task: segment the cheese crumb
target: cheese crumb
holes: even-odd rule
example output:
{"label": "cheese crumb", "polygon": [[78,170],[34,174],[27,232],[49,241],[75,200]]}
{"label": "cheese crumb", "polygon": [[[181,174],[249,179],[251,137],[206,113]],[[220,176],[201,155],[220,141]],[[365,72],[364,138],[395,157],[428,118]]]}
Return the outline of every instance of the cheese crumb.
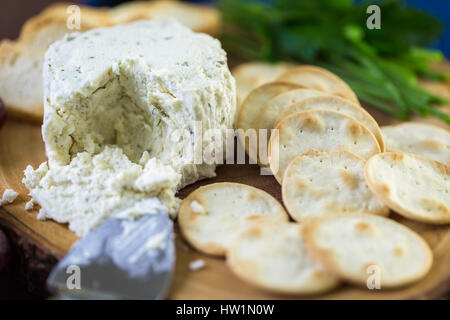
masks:
{"label": "cheese crumb", "polygon": [[19,194],[15,191],[11,189],[6,189],[3,194],[2,198],[0,201],[0,206],[4,205],[5,204],[14,202],[14,201],[17,197]]}
{"label": "cheese crumb", "polygon": [[195,271],[204,268],[206,265],[205,261],[201,259],[197,259],[189,263],[189,269],[193,271]]}
{"label": "cheese crumb", "polygon": [[43,221],[47,219],[47,215],[44,209],[42,208],[41,208],[37,216],[37,219],[41,221]]}
{"label": "cheese crumb", "polygon": [[190,203],[190,206],[194,213],[203,213],[205,212],[204,208],[200,203],[195,200]]}
{"label": "cheese crumb", "polygon": [[33,198],[31,198],[25,205],[25,210],[28,211],[32,210],[34,207],[35,202]]}

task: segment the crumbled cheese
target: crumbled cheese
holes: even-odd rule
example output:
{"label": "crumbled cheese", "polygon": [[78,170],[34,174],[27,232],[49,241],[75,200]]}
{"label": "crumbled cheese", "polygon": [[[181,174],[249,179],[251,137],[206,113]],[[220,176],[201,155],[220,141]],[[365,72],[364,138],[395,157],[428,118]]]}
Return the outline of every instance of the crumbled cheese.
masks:
{"label": "crumbled cheese", "polygon": [[6,189],[3,194],[2,198],[0,201],[0,205],[4,205],[5,204],[14,202],[14,201],[17,197],[19,194],[13,190],[11,189]]}
{"label": "crumbled cheese", "polygon": [[25,210],[28,211],[32,210],[34,207],[35,202],[34,199],[31,198],[25,205]]}
{"label": "crumbled cheese", "polygon": [[204,268],[206,265],[205,261],[201,259],[197,259],[189,263],[189,269],[195,271]]}
{"label": "crumbled cheese", "polygon": [[167,239],[168,235],[167,231],[164,231],[152,236],[140,247],[130,256],[128,260],[130,263],[134,263],[138,261],[143,255],[148,253],[148,251],[153,250],[160,250],[164,249],[167,243]]}
{"label": "crumbled cheese", "polygon": [[190,206],[194,213],[196,213],[200,214],[205,212],[205,210],[204,208],[200,203],[195,200],[190,203]]}
{"label": "crumbled cheese", "polygon": [[[112,215],[140,200],[157,196],[172,216],[176,214],[180,201],[174,196],[178,189],[199,179],[215,175],[215,163],[194,163],[192,155],[208,150],[216,143],[212,137],[203,140],[199,148],[194,142],[194,130],[199,122],[201,130],[215,129],[223,133],[232,126],[235,110],[235,83],[226,63],[226,53],[222,50],[218,41],[206,35],[194,33],[173,20],[163,21],[140,21],[131,24],[92,30],[82,34],[74,33],[51,45],[46,54],[44,65],[44,102],[45,116],[42,130],[48,161],[35,170],[28,166],[23,181],[49,218],[66,224],[81,237]],[[145,213],[132,211],[131,215],[138,216]]]}
{"label": "crumbled cheese", "polygon": [[47,215],[44,209],[42,208],[41,208],[37,216],[37,219],[43,221],[47,219]]}
{"label": "crumbled cheese", "polygon": [[[119,218],[136,217],[147,214],[152,214],[155,208],[141,207],[139,201],[145,199],[157,197],[163,202],[168,213],[174,215],[180,202],[175,196],[176,186],[180,179],[180,175],[175,172],[172,167],[162,165],[157,159],[153,158],[143,167],[130,161],[123,153],[121,149],[106,147],[102,153],[93,156],[85,152],[78,154],[72,161],[70,165],[53,167],[50,171],[47,165],[42,165],[34,172],[30,166],[25,171],[25,177],[23,181],[30,190],[33,198],[38,200],[47,217],[62,223],[69,222],[69,228],[82,236],[112,215]],[[41,179],[34,179],[36,174],[43,174]]]}

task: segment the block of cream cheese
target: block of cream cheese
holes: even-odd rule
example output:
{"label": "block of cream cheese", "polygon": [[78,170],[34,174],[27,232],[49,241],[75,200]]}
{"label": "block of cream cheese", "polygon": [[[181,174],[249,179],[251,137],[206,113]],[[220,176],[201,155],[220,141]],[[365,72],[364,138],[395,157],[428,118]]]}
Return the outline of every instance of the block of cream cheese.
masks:
{"label": "block of cream cheese", "polygon": [[[157,196],[173,216],[178,210],[178,200],[174,195],[178,189],[199,179],[215,176],[215,163],[194,163],[193,154],[213,149],[212,145],[223,142],[207,134],[200,145],[193,135],[200,127],[204,134],[209,128],[223,134],[227,128],[231,128],[236,106],[235,83],[228,68],[226,55],[218,41],[207,35],[194,33],[174,20],[161,21],[141,21],[130,24],[70,34],[51,45],[45,56],[44,69],[44,102],[45,112],[42,130],[48,161],[36,170],[26,168],[24,181],[34,199],[41,205],[47,217],[63,223],[69,223],[69,228],[82,236],[120,209],[140,200]],[[129,215],[140,215],[146,212],[136,212]]]}

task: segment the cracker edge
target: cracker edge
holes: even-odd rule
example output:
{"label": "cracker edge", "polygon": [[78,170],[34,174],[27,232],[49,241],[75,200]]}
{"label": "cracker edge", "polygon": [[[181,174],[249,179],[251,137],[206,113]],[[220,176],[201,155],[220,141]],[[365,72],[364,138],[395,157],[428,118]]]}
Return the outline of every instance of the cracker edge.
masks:
{"label": "cracker edge", "polygon": [[[314,290],[296,289],[291,289],[281,286],[277,287],[265,284],[256,277],[255,277],[253,273],[247,273],[241,268],[240,263],[236,263],[237,259],[234,254],[234,249],[238,244],[242,237],[246,236],[251,230],[246,230],[237,237],[234,240],[227,252],[226,258],[227,264],[232,271],[238,278],[255,287],[267,292],[282,295],[292,296],[293,295],[318,295],[332,290],[341,284],[340,278],[336,277],[336,281],[328,287]],[[304,227],[295,222],[287,222],[286,225],[297,225],[299,231],[302,235],[304,241],[306,242],[304,234]],[[271,227],[267,222],[260,222],[259,226],[264,228],[265,225]],[[310,251],[309,248],[306,250]]]}
{"label": "cracker edge", "polygon": [[183,226],[188,210],[186,208],[190,203],[192,198],[199,192],[207,188],[213,188],[218,185],[223,186],[223,185],[248,188],[257,192],[261,192],[272,199],[272,202],[276,204],[279,208],[280,212],[283,212],[285,216],[285,220],[288,221],[289,220],[289,216],[285,209],[282,205],[277,199],[267,192],[261,189],[248,185],[239,183],[229,182],[218,182],[203,186],[198,188],[192,192],[184,199],[180,205],[178,216],[178,225],[181,233],[186,242],[191,245],[195,249],[203,253],[208,255],[217,256],[221,257],[226,255],[227,249],[220,246],[212,246],[208,244],[201,243],[190,237]]}
{"label": "cracker edge", "polygon": [[312,255],[325,266],[328,270],[347,282],[366,289],[367,276],[362,279],[352,275],[340,269],[334,261],[325,252],[329,252],[328,249],[319,248],[314,241],[313,237],[313,233],[319,224],[327,220],[339,218],[341,216],[348,217],[349,215],[358,216],[369,216],[377,218],[389,220],[405,230],[412,233],[424,246],[428,258],[425,267],[422,272],[414,277],[407,278],[402,281],[399,281],[391,283],[382,283],[382,288],[389,289],[405,286],[422,279],[428,274],[432,267],[434,258],[432,250],[428,244],[418,233],[402,224],[388,218],[380,216],[361,213],[349,213],[347,214],[333,214],[320,218],[312,220],[311,222],[305,225],[304,234],[306,243]]}
{"label": "cracker edge", "polygon": [[373,161],[374,157],[388,154],[405,155],[421,159],[432,163],[438,168],[443,167],[446,172],[450,172],[450,167],[442,163],[424,156],[419,155],[410,153],[400,152],[385,152],[373,156],[367,160],[364,169],[364,174],[367,184],[371,190],[378,198],[382,202],[393,211],[402,216],[411,220],[420,222],[425,223],[437,225],[441,225],[450,223],[450,216],[448,220],[442,219],[438,220],[419,217],[410,210],[398,204],[394,201],[384,195],[384,194],[375,184],[372,176],[370,170],[370,166]]}

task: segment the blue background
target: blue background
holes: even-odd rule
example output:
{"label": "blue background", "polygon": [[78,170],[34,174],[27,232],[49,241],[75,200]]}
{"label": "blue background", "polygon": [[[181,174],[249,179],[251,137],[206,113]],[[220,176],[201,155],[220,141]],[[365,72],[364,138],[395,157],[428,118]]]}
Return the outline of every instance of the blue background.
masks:
{"label": "blue background", "polygon": [[432,47],[439,49],[444,53],[447,58],[450,58],[450,0],[406,0],[405,2],[409,5],[422,9],[428,12],[440,20],[444,25],[445,30],[440,38],[436,42]]}

